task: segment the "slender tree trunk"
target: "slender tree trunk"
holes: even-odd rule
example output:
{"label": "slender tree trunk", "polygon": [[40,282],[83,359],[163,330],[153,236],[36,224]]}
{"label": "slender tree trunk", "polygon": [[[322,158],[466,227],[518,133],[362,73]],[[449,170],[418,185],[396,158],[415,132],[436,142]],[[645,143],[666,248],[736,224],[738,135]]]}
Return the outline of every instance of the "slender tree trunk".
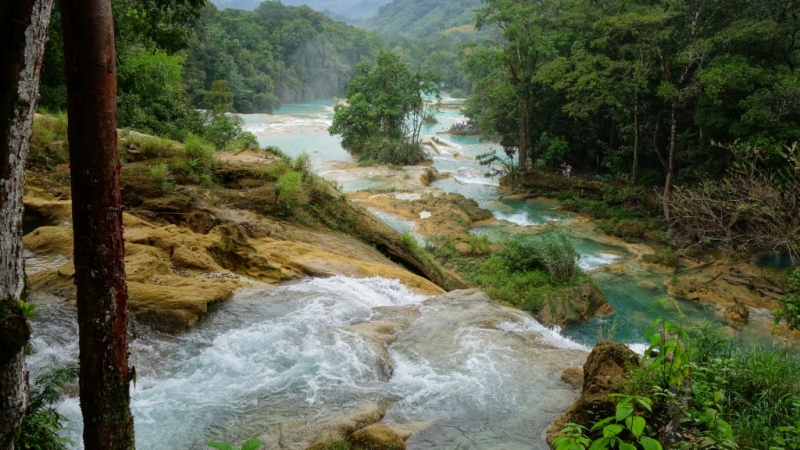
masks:
{"label": "slender tree trunk", "polygon": [[19,303],[23,296],[25,278],[21,238],[22,228],[24,173],[38,93],[38,87],[47,29],[53,0],[13,0],[0,4],[0,450],[14,449],[15,436],[28,408],[28,384],[24,350],[30,336],[30,329],[26,319],[22,316]]}
{"label": "slender tree trunk", "polygon": [[527,168],[527,156],[529,145],[529,138],[528,134],[529,128],[529,106],[527,100],[523,100],[521,109],[520,132],[519,163],[519,171],[524,172]]}
{"label": "slender tree trunk", "polygon": [[639,108],[638,95],[635,99],[634,110],[634,140],[633,153],[632,172],[631,179],[632,185],[636,185],[637,183],[638,156],[639,146]]}
{"label": "slender tree trunk", "polygon": [[665,219],[669,224],[670,218],[669,199],[670,199],[674,173],[674,160],[676,148],[677,130],[677,104],[674,100],[671,105],[671,117],[670,136],[668,157],[665,184],[663,196],[663,210]]}
{"label": "slender tree trunk", "polygon": [[127,328],[127,293],[125,275],[119,164],[116,129],[117,120],[115,54],[112,12],[109,0],[61,0],[67,82],[70,167],[72,181],[75,281],[77,287],[80,363],[80,395],[84,426],[84,445],[87,450],[104,449],[134,449],[133,419],[130,410]]}

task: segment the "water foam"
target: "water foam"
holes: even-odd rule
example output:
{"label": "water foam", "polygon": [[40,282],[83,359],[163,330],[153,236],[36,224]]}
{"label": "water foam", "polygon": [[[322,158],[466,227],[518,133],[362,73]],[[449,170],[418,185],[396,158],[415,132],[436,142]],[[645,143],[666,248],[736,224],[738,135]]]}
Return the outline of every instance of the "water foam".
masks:
{"label": "water foam", "polygon": [[591,271],[607,265],[612,265],[621,259],[621,255],[613,253],[601,252],[593,254],[581,254],[580,259],[576,262],[580,268],[586,271]]}

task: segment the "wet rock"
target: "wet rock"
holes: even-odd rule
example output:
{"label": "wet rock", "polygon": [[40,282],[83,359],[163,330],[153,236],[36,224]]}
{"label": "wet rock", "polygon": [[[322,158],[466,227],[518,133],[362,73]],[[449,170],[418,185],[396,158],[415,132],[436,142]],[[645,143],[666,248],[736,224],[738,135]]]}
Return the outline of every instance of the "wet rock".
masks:
{"label": "wet rock", "polygon": [[733,305],[727,308],[724,313],[725,318],[728,322],[739,325],[746,325],[749,320],[749,310],[746,305],[737,302]]}
{"label": "wet rock", "polygon": [[614,403],[606,399],[607,394],[614,392],[615,387],[623,381],[630,368],[638,366],[639,362],[639,357],[625,345],[607,341],[602,341],[597,343],[585,362],[583,369],[584,376],[582,393],[567,411],[550,424],[546,432],[547,441],[551,443],[553,438],[557,436],[566,424],[571,422],[589,426],[597,420],[614,415],[615,408]]}
{"label": "wet rock", "polygon": [[401,436],[383,423],[375,423],[359,430],[352,434],[348,440],[351,449],[358,450],[405,450],[406,446],[404,441]]}
{"label": "wet rock", "polygon": [[561,376],[561,380],[568,385],[576,389],[580,389],[583,387],[584,375],[583,369],[579,367],[575,366],[571,366],[562,371]]}
{"label": "wet rock", "polygon": [[638,282],[637,285],[644,288],[655,291],[657,288],[656,283],[649,279],[645,279]]}
{"label": "wet rock", "polygon": [[613,308],[608,302],[605,296],[593,282],[589,281],[579,286],[567,286],[555,289],[553,293],[543,299],[544,305],[535,316],[540,322],[549,325],[565,326],[569,324],[583,322],[596,315],[606,315],[613,314]]}

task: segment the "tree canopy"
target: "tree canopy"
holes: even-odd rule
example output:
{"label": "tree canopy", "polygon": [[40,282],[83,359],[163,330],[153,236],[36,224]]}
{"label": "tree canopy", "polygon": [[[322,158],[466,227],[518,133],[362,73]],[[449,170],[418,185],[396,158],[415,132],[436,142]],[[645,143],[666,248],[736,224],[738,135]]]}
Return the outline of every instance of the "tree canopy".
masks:
{"label": "tree canopy", "polygon": [[429,106],[439,95],[433,75],[414,71],[396,55],[388,51],[381,51],[374,65],[361,64],[356,69],[356,75],[347,87],[347,104],[336,104],[333,123],[329,129],[330,133],[342,136],[342,146],[360,160],[364,160],[397,164],[415,164],[426,158],[420,143],[420,131],[424,118],[428,113]]}

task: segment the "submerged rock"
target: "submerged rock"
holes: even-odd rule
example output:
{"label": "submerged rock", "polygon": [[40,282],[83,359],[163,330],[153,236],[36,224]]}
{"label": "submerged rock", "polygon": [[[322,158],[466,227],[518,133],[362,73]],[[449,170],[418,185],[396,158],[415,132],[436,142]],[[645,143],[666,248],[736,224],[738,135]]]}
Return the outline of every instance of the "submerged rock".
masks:
{"label": "submerged rock", "polygon": [[380,423],[376,423],[368,426],[357,431],[351,435],[349,440],[350,448],[356,450],[405,450],[406,446],[404,441],[400,435],[384,424]]}

